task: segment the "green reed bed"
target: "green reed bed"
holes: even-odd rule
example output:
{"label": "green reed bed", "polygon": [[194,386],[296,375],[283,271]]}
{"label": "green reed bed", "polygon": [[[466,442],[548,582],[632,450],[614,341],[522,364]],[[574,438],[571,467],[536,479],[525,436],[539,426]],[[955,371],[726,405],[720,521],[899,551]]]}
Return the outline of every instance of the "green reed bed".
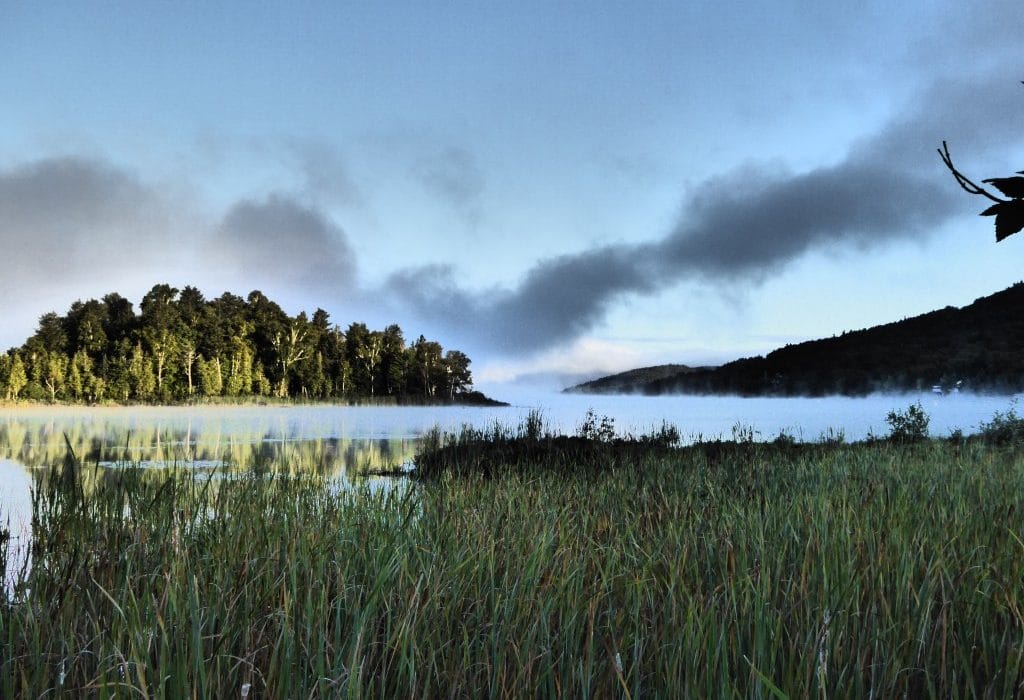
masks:
{"label": "green reed bed", "polygon": [[14,597],[0,605],[0,697],[66,696],[267,697],[583,696],[766,697],[1020,697],[1024,646],[1024,545],[1018,499],[1024,485],[1024,463],[1014,448],[932,441],[909,445],[770,446],[753,444],[608,453],[615,465],[606,469],[499,468],[486,475],[445,472],[389,491],[339,490],[323,478],[198,478],[183,472],[157,479],[130,468],[82,493],[75,478],[53,478],[36,491],[32,569]]}

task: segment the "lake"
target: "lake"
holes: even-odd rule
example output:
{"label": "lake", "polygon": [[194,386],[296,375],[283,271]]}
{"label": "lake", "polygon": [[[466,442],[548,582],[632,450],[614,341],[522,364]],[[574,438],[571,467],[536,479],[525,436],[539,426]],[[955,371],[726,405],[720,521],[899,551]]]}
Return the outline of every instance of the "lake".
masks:
{"label": "lake", "polygon": [[877,395],[861,398],[763,398],[664,396],[658,397],[575,395],[523,391],[495,393],[514,404],[509,407],[349,407],[345,406],[229,407],[31,407],[0,409],[0,527],[9,527],[12,539],[7,572],[24,560],[25,543],[33,472],[63,460],[67,442],[86,463],[104,469],[130,463],[152,468],[260,468],[318,472],[344,481],[354,479],[361,470],[402,465],[413,458],[419,438],[433,427],[455,432],[463,425],[486,427],[498,422],[515,427],[532,409],[541,411],[546,427],[574,433],[590,410],[613,419],[618,432],[647,432],[666,421],[676,426],[685,440],[731,438],[735,427],[753,431],[755,439],[771,440],[783,430],[801,440],[814,441],[827,434],[842,433],[848,441],[887,433],[886,413],[919,402],[931,418],[931,434],[943,436],[958,428],[971,433],[982,422],[1012,407],[1013,397],[965,394]]}

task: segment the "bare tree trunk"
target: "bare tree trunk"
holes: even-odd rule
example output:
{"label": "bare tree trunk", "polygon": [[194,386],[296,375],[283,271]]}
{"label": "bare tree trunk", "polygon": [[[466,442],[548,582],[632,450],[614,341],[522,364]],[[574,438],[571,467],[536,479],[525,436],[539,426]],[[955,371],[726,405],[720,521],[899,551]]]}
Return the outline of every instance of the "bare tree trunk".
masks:
{"label": "bare tree trunk", "polygon": [[188,395],[190,396],[194,394],[193,373],[193,367],[195,359],[195,349],[190,348],[185,351],[183,356],[185,373],[186,373],[187,381]]}

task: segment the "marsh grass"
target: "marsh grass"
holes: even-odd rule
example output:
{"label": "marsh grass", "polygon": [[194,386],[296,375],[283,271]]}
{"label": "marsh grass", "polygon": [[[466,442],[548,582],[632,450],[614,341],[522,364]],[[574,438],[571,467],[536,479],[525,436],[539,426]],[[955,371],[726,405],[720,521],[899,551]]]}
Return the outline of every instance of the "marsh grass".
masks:
{"label": "marsh grass", "polygon": [[[33,565],[11,599],[0,602],[0,697],[186,697],[349,697],[492,697],[556,695],[575,697],[1020,697],[1024,675],[1024,546],[1018,501],[1024,482],[1024,465],[1017,451],[976,442],[954,445],[944,442],[811,445],[718,442],[690,448],[622,439],[562,441],[536,426],[490,434],[509,458],[495,471],[444,469],[401,490],[335,489],[325,478],[280,475],[200,477],[185,470],[159,475],[129,467],[83,491],[77,465],[38,482],[33,501]],[[567,459],[582,459],[583,468],[544,468]],[[517,440],[534,440],[537,454],[519,451]],[[483,454],[467,433],[463,448]],[[613,468],[591,468],[605,458],[615,460]]]}

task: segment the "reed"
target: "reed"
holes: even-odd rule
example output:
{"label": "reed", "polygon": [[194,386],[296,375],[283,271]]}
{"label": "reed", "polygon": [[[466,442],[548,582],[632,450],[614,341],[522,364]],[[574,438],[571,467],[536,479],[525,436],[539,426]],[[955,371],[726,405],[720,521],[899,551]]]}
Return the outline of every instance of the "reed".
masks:
{"label": "reed", "polygon": [[[685,448],[622,446],[615,469],[529,467],[514,451],[517,469],[444,471],[390,490],[342,489],[322,477],[148,472],[126,467],[84,491],[78,485],[87,466],[40,480],[34,493],[32,566],[0,609],[0,696],[396,697],[541,695],[651,697],[1019,697],[1024,679],[1024,529],[1017,501],[1024,485],[1020,450],[972,441],[955,444],[935,440],[909,444],[714,444]],[[585,440],[550,460],[606,454]]]}

